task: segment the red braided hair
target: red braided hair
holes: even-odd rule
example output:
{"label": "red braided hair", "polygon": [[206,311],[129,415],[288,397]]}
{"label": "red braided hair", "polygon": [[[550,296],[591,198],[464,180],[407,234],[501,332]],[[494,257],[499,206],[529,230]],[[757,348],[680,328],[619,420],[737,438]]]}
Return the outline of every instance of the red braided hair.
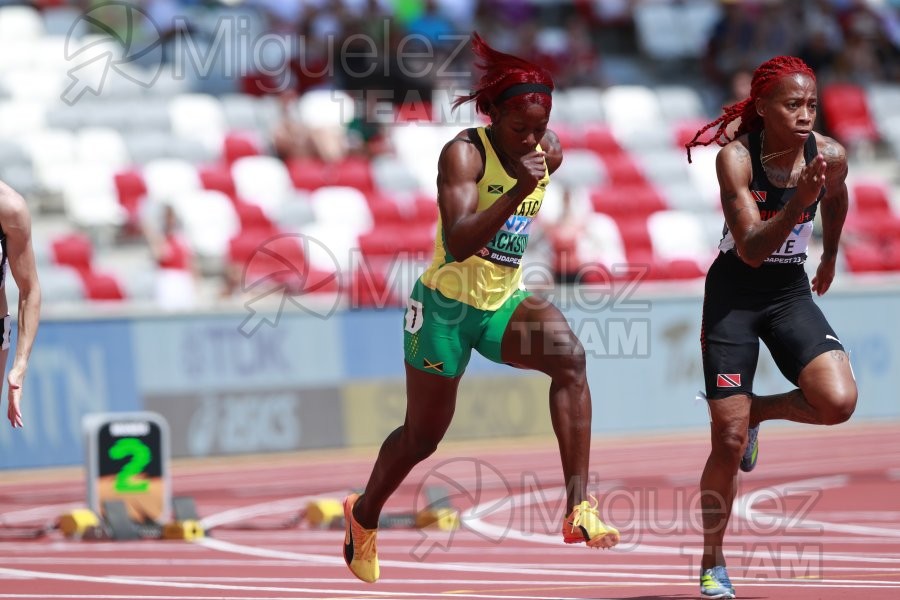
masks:
{"label": "red braided hair", "polygon": [[[496,50],[490,47],[476,31],[472,33],[472,49],[477,59],[475,65],[484,72],[471,94],[457,97],[453,103],[453,109],[474,99],[477,112],[489,116],[489,110],[505,90],[516,84],[540,84],[552,90],[554,86],[551,76],[546,70],[526,60]],[[528,92],[501,100],[499,104],[516,108],[523,108],[531,104],[537,104],[545,108],[549,115],[552,105],[550,93]]]}
{"label": "red braided hair", "polygon": [[[719,146],[723,146],[746,133],[757,131],[763,129],[763,120],[756,110],[755,103],[757,99],[766,96],[782,78],[796,74],[806,75],[815,81],[815,75],[810,67],[801,59],[791,56],[777,56],[763,63],[754,71],[751,83],[750,97],[723,108],[723,113],[719,118],[700,129],[689,143],[685,144],[689,162],[691,162],[691,147],[708,145],[715,141]],[[732,139],[727,138],[726,131],[729,124],[738,118],[742,120]],[[711,139],[704,141],[699,140],[702,134],[718,125],[715,135]]]}

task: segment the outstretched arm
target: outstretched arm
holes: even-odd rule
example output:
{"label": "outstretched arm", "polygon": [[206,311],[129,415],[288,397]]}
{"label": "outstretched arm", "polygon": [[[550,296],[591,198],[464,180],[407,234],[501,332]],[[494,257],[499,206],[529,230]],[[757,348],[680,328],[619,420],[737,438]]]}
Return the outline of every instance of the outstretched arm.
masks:
{"label": "outstretched arm", "polygon": [[792,228],[796,225],[806,207],[814,203],[824,181],[825,161],[821,155],[804,168],[801,174],[797,193],[775,216],[763,222],[749,187],[752,173],[750,152],[741,141],[734,141],[725,146],[718,154],[716,164],[723,210],[726,222],[734,238],[738,254],[750,266],[757,267],[783,244]]}
{"label": "outstretched arm", "polygon": [[834,278],[836,261],[842,229],[848,210],[848,191],[846,185],[848,169],[846,153],[842,145],[830,138],[818,135],[819,152],[824,156],[827,165],[826,174],[826,192],[820,203],[822,216],[823,238],[823,251],[817,271],[812,281],[812,289],[820,296],[827,292]]}
{"label": "outstretched arm", "polygon": [[26,203],[20,195],[4,184],[0,183],[0,218],[6,238],[9,267],[19,290],[17,325],[17,341],[13,363],[7,378],[8,386],[8,417],[13,427],[23,427],[20,404],[22,387],[40,318],[41,294],[31,240],[31,219]]}

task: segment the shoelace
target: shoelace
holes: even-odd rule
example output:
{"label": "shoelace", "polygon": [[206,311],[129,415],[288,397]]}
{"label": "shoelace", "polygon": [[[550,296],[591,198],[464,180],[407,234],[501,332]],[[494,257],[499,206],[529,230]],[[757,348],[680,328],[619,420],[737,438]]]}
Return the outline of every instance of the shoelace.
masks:
{"label": "shoelace", "polygon": [[575,508],[575,515],[572,522],[572,531],[574,531],[576,527],[579,527],[584,522],[583,515],[586,511],[590,515],[592,515],[599,520],[598,501],[593,495],[588,496],[594,503],[585,509],[582,504]]}
{"label": "shoelace", "polygon": [[[377,552],[376,537],[376,532],[367,530],[360,525],[354,522],[351,527],[354,540],[354,554],[361,560],[370,560],[375,557]],[[361,543],[357,544],[357,540],[361,540]]]}

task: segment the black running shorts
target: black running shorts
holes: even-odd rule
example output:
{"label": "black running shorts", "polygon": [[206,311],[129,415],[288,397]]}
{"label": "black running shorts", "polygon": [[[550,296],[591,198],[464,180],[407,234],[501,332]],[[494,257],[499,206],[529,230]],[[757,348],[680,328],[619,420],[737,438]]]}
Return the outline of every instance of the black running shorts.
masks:
{"label": "black running shorts", "polygon": [[759,339],[765,343],[782,374],[796,386],[803,368],[819,355],[830,350],[843,350],[842,344],[813,299],[808,278],[802,265],[765,265],[755,269],[743,262],[731,251],[719,255],[710,268],[706,280],[701,331],[701,345],[707,399],[714,399],[751,393],[759,354]]}

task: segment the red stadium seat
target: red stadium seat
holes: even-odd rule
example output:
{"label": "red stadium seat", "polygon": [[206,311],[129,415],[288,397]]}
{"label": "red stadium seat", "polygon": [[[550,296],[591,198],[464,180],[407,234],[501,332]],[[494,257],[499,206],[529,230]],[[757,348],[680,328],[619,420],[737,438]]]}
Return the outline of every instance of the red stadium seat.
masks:
{"label": "red stadium seat", "polygon": [[364,192],[370,192],[373,188],[373,183],[370,163],[367,159],[359,157],[349,157],[338,163],[334,164],[330,166],[331,181],[329,185],[347,186],[356,188]]}
{"label": "red stadium seat", "polygon": [[430,227],[416,227],[409,225],[390,225],[376,228],[359,236],[359,247],[364,257],[389,257],[408,253],[412,259],[420,255],[426,259],[432,256],[434,245],[434,230]]}
{"label": "red stadium seat", "polygon": [[654,212],[667,209],[666,203],[653,187],[646,185],[610,186],[592,189],[590,194],[590,198],[595,212],[607,213],[615,218],[646,217]]}
{"label": "red stadium seat", "polygon": [[647,183],[643,173],[629,155],[623,153],[606,155],[602,157],[606,168],[609,184],[615,186],[623,186],[646,185]]}
{"label": "red stadium seat", "polygon": [[213,165],[199,168],[199,177],[203,188],[209,190],[220,191],[234,201],[237,197],[236,187],[230,169],[221,165]]}
{"label": "red stadium seat", "polygon": [[127,212],[129,221],[133,222],[137,222],[140,205],[147,193],[147,188],[141,171],[137,170],[128,170],[119,172],[114,175],[114,184],[116,188],[119,203]]}
{"label": "red stadium seat", "polygon": [[255,136],[248,132],[229,132],[225,137],[223,146],[223,157],[227,165],[230,165],[240,158],[248,156],[256,156],[261,154],[259,143]]}
{"label": "red stadium seat", "polygon": [[669,278],[679,280],[688,280],[697,279],[703,277],[705,273],[699,264],[695,260],[681,259],[676,259],[668,262],[667,269]]}
{"label": "red stadium seat", "polygon": [[297,189],[301,189],[311,191],[330,184],[327,177],[327,164],[323,161],[315,159],[298,158],[287,160],[287,166],[293,185]]}
{"label": "red stadium seat", "polygon": [[51,242],[51,247],[53,258],[55,264],[68,266],[74,268],[81,273],[89,273],[92,268],[92,254],[93,250],[91,241],[87,236],[77,233],[72,233],[56,239]]}
{"label": "red stadium seat", "polygon": [[890,215],[892,211],[889,199],[889,192],[887,186],[883,184],[874,182],[856,182],[852,187],[853,206],[856,211],[862,214],[867,214]]}
{"label": "red stadium seat", "polygon": [[278,232],[275,227],[259,205],[243,202],[236,202],[235,208],[243,230],[270,231],[270,235],[274,235]]}
{"label": "red stadium seat", "polygon": [[825,124],[838,140],[845,143],[853,143],[861,141],[875,142],[879,139],[878,133],[868,107],[865,90],[857,85],[849,84],[833,84],[824,88],[821,93],[822,108]]}
{"label": "red stadium seat", "polygon": [[84,272],[80,274],[85,287],[85,294],[88,299],[98,301],[119,301],[124,300],[126,296],[123,292],[122,287],[114,276],[109,274],[93,272]]}
{"label": "red stadium seat", "polygon": [[647,262],[652,259],[652,243],[647,225],[646,218],[642,216],[618,219],[617,224],[625,251],[629,262]]}
{"label": "red stadium seat", "polygon": [[864,243],[844,244],[844,253],[848,270],[853,273],[874,272],[882,272],[888,270],[888,262],[886,259],[885,249],[878,246],[872,243],[862,242]]}
{"label": "red stadium seat", "polygon": [[[684,148],[686,144],[692,141],[697,132],[708,123],[704,120],[686,120],[678,122],[674,126],[674,134],[675,142],[679,148]],[[712,142],[713,138],[718,127],[718,125],[709,129],[702,134],[698,140],[702,142]]]}
{"label": "red stadium seat", "polygon": [[383,267],[367,261],[353,272],[349,289],[349,296],[352,308],[380,308],[401,306],[402,302],[395,290],[391,290],[391,284]]}
{"label": "red stadium seat", "polygon": [[614,136],[610,128],[602,125],[590,125],[583,131],[583,147],[593,151],[605,159],[607,156],[618,156],[623,154],[623,150]]}
{"label": "red stadium seat", "polygon": [[356,157],[350,157],[338,163],[331,164],[315,159],[292,159],[287,162],[287,166],[294,188],[312,191],[324,186],[344,186],[353,187],[367,193],[373,191],[373,183],[370,164],[367,159]]}

